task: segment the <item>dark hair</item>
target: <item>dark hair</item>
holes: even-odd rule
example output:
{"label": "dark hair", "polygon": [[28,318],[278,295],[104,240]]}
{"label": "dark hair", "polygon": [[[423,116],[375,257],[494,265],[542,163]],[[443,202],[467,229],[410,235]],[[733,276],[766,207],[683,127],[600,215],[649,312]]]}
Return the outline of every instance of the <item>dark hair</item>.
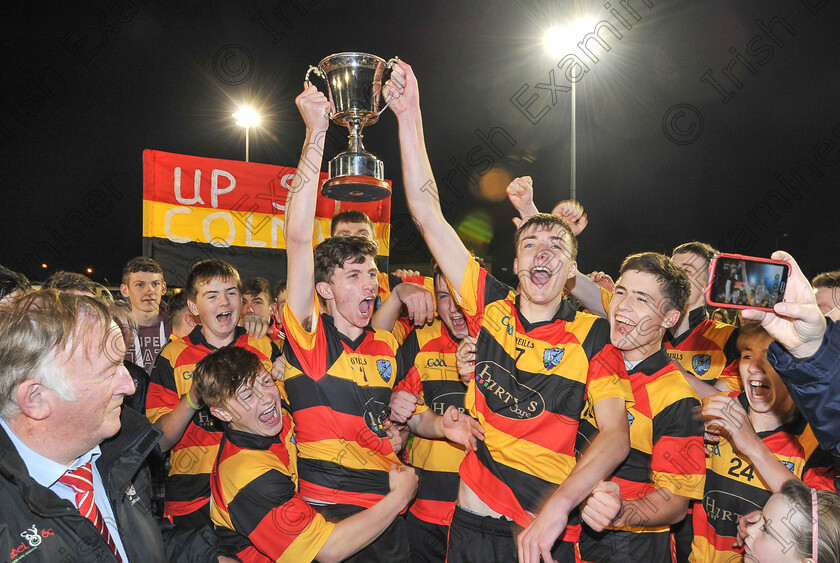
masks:
{"label": "dark hair", "polygon": [[714,315],[721,314],[724,318],[723,322],[728,324],[732,324],[729,313],[726,309],[722,308],[715,308],[709,312],[709,318],[714,320]]}
{"label": "dark hair", "polygon": [[375,237],[376,230],[372,221],[368,215],[361,211],[353,209],[349,209],[340,212],[334,215],[331,221],[331,236],[335,236],[336,226],[341,223],[364,223],[368,225]]}
{"label": "dark hair", "polygon": [[254,353],[244,348],[235,346],[225,346],[207,355],[198,362],[193,373],[193,385],[197,396],[209,407],[224,407],[225,403],[236,395],[237,390],[244,385],[253,385],[256,379],[265,368],[259,357]]}
{"label": "dark hair", "polygon": [[812,282],[813,288],[840,288],[840,270],[837,271],[825,272],[819,274],[813,278]]}
{"label": "dark hair", "polygon": [[314,251],[314,269],[315,283],[331,281],[335,269],[343,267],[346,262],[357,263],[363,263],[367,257],[375,258],[378,251],[375,241],[367,237],[355,235],[349,235],[338,237],[331,237],[318,244]]}
{"label": "dark hair", "polygon": [[272,289],[271,298],[273,302],[277,302],[281,293],[286,290],[286,285],[287,285],[285,280],[281,280],[274,285]]}
{"label": "dark hair", "polygon": [[129,282],[129,277],[131,273],[143,272],[156,273],[163,276],[163,271],[160,265],[156,261],[148,257],[140,256],[132,259],[125,265],[122,271],[122,283],[127,285]]}
{"label": "dark hair", "polygon": [[264,292],[268,299],[272,299],[272,289],[269,281],[263,277],[255,277],[249,279],[242,283],[241,293],[244,295],[251,295],[256,296]]}
{"label": "dark hair", "polygon": [[737,345],[740,352],[742,345],[742,339],[753,337],[764,337],[769,336],[769,334],[759,321],[748,321],[746,322],[742,322],[738,330]]}
{"label": "dark hair", "polygon": [[684,270],[678,266],[672,259],[662,254],[653,252],[647,252],[628,256],[623,262],[620,269],[620,277],[628,270],[635,270],[651,274],[659,281],[662,294],[665,300],[665,310],[677,309],[682,315],[687,304],[691,288],[689,280]]}
{"label": "dark hair", "polygon": [[[790,479],[784,483],[778,493],[788,499],[801,518],[791,518],[787,525],[790,529],[794,546],[799,557],[806,558],[812,557],[813,526],[812,513],[812,494],[811,489],[798,479]],[[840,497],[835,493],[824,490],[817,490],[818,536],[818,547],[817,560],[822,561],[840,561]]]}
{"label": "dark hair", "polygon": [[706,263],[707,268],[713,256],[719,252],[713,247],[707,243],[696,241],[685,243],[675,247],[671,254],[673,256],[677,254],[690,253],[694,254],[702,258]]}
{"label": "dark hair", "polygon": [[167,307],[170,317],[174,318],[176,313],[183,310],[187,308],[187,296],[185,291],[181,291],[174,294],[167,302]]}
{"label": "dark hair", "polygon": [[567,236],[565,238],[569,240],[567,250],[569,259],[573,261],[576,259],[578,245],[577,240],[567,223],[563,220],[555,215],[544,213],[539,213],[525,220],[515,232],[513,238],[515,252],[517,251],[519,242],[526,230],[550,230],[556,227],[560,227]]}
{"label": "dark hair", "polygon": [[234,280],[238,288],[241,284],[239,274],[235,267],[225,261],[218,259],[208,259],[199,262],[194,265],[191,270],[186,281],[185,291],[189,300],[196,300],[197,294],[198,284],[206,283],[215,278],[228,279]]}
{"label": "dark hair", "polygon": [[94,296],[98,296],[97,286],[91,279],[84,275],[72,272],[62,271],[57,271],[50,276],[42,286],[42,289],[54,289],[58,291],[69,292],[78,292]]}
{"label": "dark hair", "polygon": [[32,290],[31,284],[27,277],[22,274],[1,266],[0,267],[0,301],[16,293],[24,294]]}

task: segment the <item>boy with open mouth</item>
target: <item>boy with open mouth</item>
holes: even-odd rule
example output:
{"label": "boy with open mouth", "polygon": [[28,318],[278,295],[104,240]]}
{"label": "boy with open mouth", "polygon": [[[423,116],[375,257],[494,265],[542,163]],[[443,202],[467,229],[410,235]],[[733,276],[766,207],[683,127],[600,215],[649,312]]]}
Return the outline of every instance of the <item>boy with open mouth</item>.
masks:
{"label": "boy with open mouth", "polygon": [[328,523],[298,492],[297,456],[293,435],[293,425],[282,381],[278,382],[265,370],[259,356],[243,348],[225,347],[205,357],[197,364],[194,376],[195,392],[221,423],[223,434],[211,479],[212,502],[211,515],[221,542],[243,562],[279,561],[295,563],[316,560],[323,562],[343,560],[368,544],[381,534],[414,496],[418,479],[409,467],[393,465],[389,472],[390,491],[374,506],[336,524]]}
{"label": "boy with open mouth", "polygon": [[739,518],[762,508],[774,492],[779,492],[786,481],[795,478],[816,489],[834,490],[833,478],[834,466],[831,455],[820,447],[810,427],[799,413],[786,387],[766,358],[766,351],[773,339],[757,322],[742,325],[738,338],[740,353],[739,369],[744,392],[710,396],[705,400],[702,413],[707,432],[718,436],[717,443],[708,445],[707,478],[703,501],[695,506],[693,519],[694,539],[690,561],[715,563],[729,561],[743,553],[742,543],[735,547]]}
{"label": "boy with open mouth", "polygon": [[[202,405],[192,390],[193,374],[197,362],[215,350],[228,346],[244,347],[257,354],[270,367],[280,356],[280,350],[266,335],[256,339],[238,326],[241,304],[239,272],[231,265],[219,259],[208,259],[194,265],[186,281],[187,303],[190,313],[198,317],[200,323],[184,338],[170,341],[162,350],[153,367],[146,406],[147,417],[164,432],[159,444],[163,453],[171,450],[170,469],[166,484],[165,516],[172,520],[177,531],[210,527],[210,473],[221,436],[221,428],[206,406]],[[216,547],[208,544],[206,554],[215,553]],[[213,538],[212,533],[194,535]]]}

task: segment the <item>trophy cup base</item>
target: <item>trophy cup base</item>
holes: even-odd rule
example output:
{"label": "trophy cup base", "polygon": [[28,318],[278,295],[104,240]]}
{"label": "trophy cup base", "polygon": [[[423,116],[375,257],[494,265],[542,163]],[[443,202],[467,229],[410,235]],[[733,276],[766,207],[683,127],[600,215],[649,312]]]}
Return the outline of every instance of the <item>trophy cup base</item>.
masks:
{"label": "trophy cup base", "polygon": [[322,186],[321,191],[324,196],[335,200],[355,202],[369,202],[382,200],[391,196],[391,188],[387,182],[372,176],[360,175],[344,175],[325,180]]}

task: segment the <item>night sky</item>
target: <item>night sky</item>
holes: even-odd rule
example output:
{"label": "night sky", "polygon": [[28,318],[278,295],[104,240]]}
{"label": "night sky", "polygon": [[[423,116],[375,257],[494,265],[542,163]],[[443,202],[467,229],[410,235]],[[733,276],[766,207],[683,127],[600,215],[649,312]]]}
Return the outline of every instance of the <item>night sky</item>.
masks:
{"label": "night sky", "polygon": [[[497,275],[509,277],[513,209],[503,196],[510,178],[527,174],[534,178],[537,206],[546,211],[570,194],[570,72],[577,81],[577,196],[589,213],[590,225],[580,237],[579,269],[615,272],[626,254],[650,250],[669,252],[678,243],[702,239],[725,251],[766,256],[777,247],[793,253],[808,276],[840,267],[840,239],[836,234],[840,177],[840,2],[825,0],[702,1],[628,0],[606,2],[416,1],[412,2],[285,0],[270,2],[200,2],[192,0],[118,0],[76,3],[15,2],[4,7],[2,116],[0,131],[5,208],[0,262],[37,280],[58,269],[81,271],[91,266],[94,280],[117,285],[123,263],[142,252],[142,150],[151,149],[215,158],[244,160],[244,135],[231,116],[240,102],[249,102],[261,111],[265,123],[251,133],[251,161],[295,166],[305,130],[294,104],[308,66],[337,51],[360,51],[406,60],[418,76],[428,149],[447,218],[468,237],[468,244],[489,258]],[[386,176],[394,181],[391,265],[427,263],[429,255],[406,215],[395,117],[389,112],[364,132],[366,147],[384,161]],[[569,46],[550,54],[541,41],[548,27],[567,24],[585,15],[589,24],[569,32]],[[577,47],[596,28],[608,50],[592,39]]]}

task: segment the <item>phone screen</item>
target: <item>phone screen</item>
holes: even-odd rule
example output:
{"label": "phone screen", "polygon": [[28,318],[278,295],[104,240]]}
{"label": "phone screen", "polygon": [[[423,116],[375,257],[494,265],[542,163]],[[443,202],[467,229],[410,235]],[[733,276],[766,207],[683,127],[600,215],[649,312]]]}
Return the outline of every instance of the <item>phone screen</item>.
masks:
{"label": "phone screen", "polygon": [[787,265],[732,257],[723,255],[718,257],[715,265],[712,282],[708,296],[711,301],[724,306],[740,307],[771,308],[778,302],[782,301],[787,280],[788,269]]}

